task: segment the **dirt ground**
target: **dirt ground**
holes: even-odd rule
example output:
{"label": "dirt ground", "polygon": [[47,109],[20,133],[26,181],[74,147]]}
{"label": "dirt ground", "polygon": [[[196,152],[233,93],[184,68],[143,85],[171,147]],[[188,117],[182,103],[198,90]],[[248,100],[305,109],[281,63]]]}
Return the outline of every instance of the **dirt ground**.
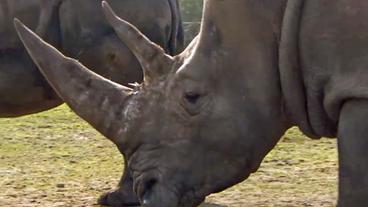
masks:
{"label": "dirt ground", "polygon": [[[19,207],[55,207],[96,206],[96,199],[100,194],[113,188],[117,183],[121,175],[123,164],[122,158],[115,147],[83,121],[78,118],[67,107],[63,106],[56,109],[35,115],[14,119],[0,119],[0,206]],[[336,140],[330,139],[312,140],[303,136],[296,128],[289,130],[277,147],[267,156],[258,172],[252,175],[248,180],[221,193],[209,196],[203,207],[269,207],[332,206],[336,205],[337,189],[337,163]]]}

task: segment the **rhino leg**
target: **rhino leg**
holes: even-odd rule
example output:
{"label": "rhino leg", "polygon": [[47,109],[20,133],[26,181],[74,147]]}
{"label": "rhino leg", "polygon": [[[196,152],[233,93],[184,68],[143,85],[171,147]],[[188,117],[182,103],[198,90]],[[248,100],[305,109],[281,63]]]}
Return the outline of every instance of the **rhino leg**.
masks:
{"label": "rhino leg", "polygon": [[342,108],[340,116],[338,136],[339,162],[339,196],[338,207],[351,207],[368,206],[368,128],[367,124],[368,112],[368,100],[352,100],[345,103]]}
{"label": "rhino leg", "polygon": [[124,172],[122,177],[119,183],[118,188],[113,191],[112,191],[102,194],[98,200],[98,204],[106,206],[120,207],[131,206],[139,206],[140,204],[138,199],[135,194],[133,190],[133,180],[129,169],[124,169]]}

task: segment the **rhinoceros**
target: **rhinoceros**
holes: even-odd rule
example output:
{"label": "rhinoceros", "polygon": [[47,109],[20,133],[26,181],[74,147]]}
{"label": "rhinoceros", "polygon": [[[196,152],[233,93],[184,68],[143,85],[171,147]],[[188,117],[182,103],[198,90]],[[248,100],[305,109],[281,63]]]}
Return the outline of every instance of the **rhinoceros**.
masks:
{"label": "rhinoceros", "polygon": [[[116,84],[93,73],[77,61],[67,57],[48,45],[18,22],[17,26],[19,33],[31,56],[55,90],[72,108],[75,112],[117,145],[126,158],[132,173],[135,192],[143,205],[149,207],[186,207],[197,206],[209,194],[223,190],[246,179],[252,173],[256,172],[265,155],[272,149],[289,127],[297,126],[310,138],[337,137],[339,154],[339,192],[338,207],[368,206],[368,126],[366,120],[368,116],[368,20],[368,0],[276,0],[270,1],[248,0],[205,0],[203,21],[198,39],[191,52],[186,51],[176,56],[171,56],[147,38],[133,26],[115,15],[106,2],[103,7],[107,18],[119,36],[135,54],[143,68],[145,80],[141,85],[131,88]],[[63,84],[66,80],[70,80],[68,85]]]}
{"label": "rhinoceros", "polygon": [[[126,46],[119,39],[110,25],[106,22],[100,7],[101,0],[0,0],[0,117],[14,117],[42,111],[61,105],[62,101],[52,89],[34,64],[17,35],[13,25],[13,18],[17,17],[36,30],[37,34],[68,55],[78,59],[98,74],[118,83],[125,84],[142,81],[142,72],[138,61]],[[176,54],[182,50],[184,40],[178,1],[174,0],[109,0],[120,16],[132,22],[156,43],[160,45],[170,54]],[[139,203],[132,190],[132,180],[128,171],[125,172],[117,190],[103,195],[100,199],[100,204],[111,205],[129,205]]]}
{"label": "rhinoceros", "polygon": [[[14,17],[18,17],[38,33],[42,37],[51,44],[70,56],[80,60],[84,64],[99,74],[121,84],[141,82],[142,74],[139,63],[131,52],[118,38],[111,27],[106,23],[100,8],[101,0],[0,0],[0,117],[14,117],[47,110],[61,104],[62,100],[57,96],[45,80],[28,55],[16,34],[12,21]],[[174,0],[111,0],[109,1],[121,17],[128,19],[153,41],[160,45],[170,54],[176,54],[182,50],[184,40],[178,2]]]}

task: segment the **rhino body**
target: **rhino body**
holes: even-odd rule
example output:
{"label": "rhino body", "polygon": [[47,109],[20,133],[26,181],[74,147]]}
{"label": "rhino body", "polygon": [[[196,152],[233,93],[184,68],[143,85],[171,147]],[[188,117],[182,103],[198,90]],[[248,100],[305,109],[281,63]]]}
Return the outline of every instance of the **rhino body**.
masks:
{"label": "rhino body", "polygon": [[[80,0],[76,1],[70,0],[0,0],[0,97],[0,117],[14,117],[42,111],[52,108],[63,103],[48,84],[26,52],[13,27],[13,18],[17,17],[25,23],[51,44],[68,55],[77,59],[97,73],[116,82],[123,84],[141,82],[142,74],[139,63],[127,47],[117,37],[112,28],[108,25],[103,16],[100,5],[101,0]],[[134,23],[145,34],[171,54],[177,54],[183,48],[183,34],[179,6],[177,0],[111,0],[110,2],[118,14]]]}
{"label": "rhino body", "polygon": [[[225,189],[244,180],[252,173],[256,172],[262,160],[275,145],[288,128],[296,125],[310,138],[337,137],[339,154],[339,194],[338,207],[368,206],[368,126],[366,120],[368,116],[368,21],[368,0],[281,0],[269,1],[247,0],[205,0],[204,13],[200,34],[196,41],[180,55],[170,56],[140,33],[134,26],[116,16],[106,2],[103,6],[106,17],[119,36],[135,54],[143,68],[145,80],[139,87],[130,88],[115,84],[94,74],[78,62],[67,58],[37,37],[19,23],[17,27],[25,45],[47,79],[65,101],[72,107],[75,112],[117,145],[126,158],[131,171],[136,194],[143,205],[149,207],[186,207],[197,206],[208,195]],[[70,76],[76,77],[73,86],[64,87],[63,82]],[[80,88],[89,93],[81,93]]]}

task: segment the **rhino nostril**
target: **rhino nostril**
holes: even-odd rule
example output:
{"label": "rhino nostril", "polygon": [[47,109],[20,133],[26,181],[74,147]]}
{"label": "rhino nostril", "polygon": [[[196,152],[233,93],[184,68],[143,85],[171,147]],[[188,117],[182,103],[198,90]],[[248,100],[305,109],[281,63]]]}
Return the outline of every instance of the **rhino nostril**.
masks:
{"label": "rhino nostril", "polygon": [[145,187],[147,190],[151,190],[153,187],[157,182],[157,180],[155,179],[151,179],[149,180],[145,183]]}
{"label": "rhino nostril", "polygon": [[149,205],[154,185],[158,182],[157,181],[156,179],[150,179],[146,181],[141,183],[138,190],[138,196],[140,200],[143,205]]}

